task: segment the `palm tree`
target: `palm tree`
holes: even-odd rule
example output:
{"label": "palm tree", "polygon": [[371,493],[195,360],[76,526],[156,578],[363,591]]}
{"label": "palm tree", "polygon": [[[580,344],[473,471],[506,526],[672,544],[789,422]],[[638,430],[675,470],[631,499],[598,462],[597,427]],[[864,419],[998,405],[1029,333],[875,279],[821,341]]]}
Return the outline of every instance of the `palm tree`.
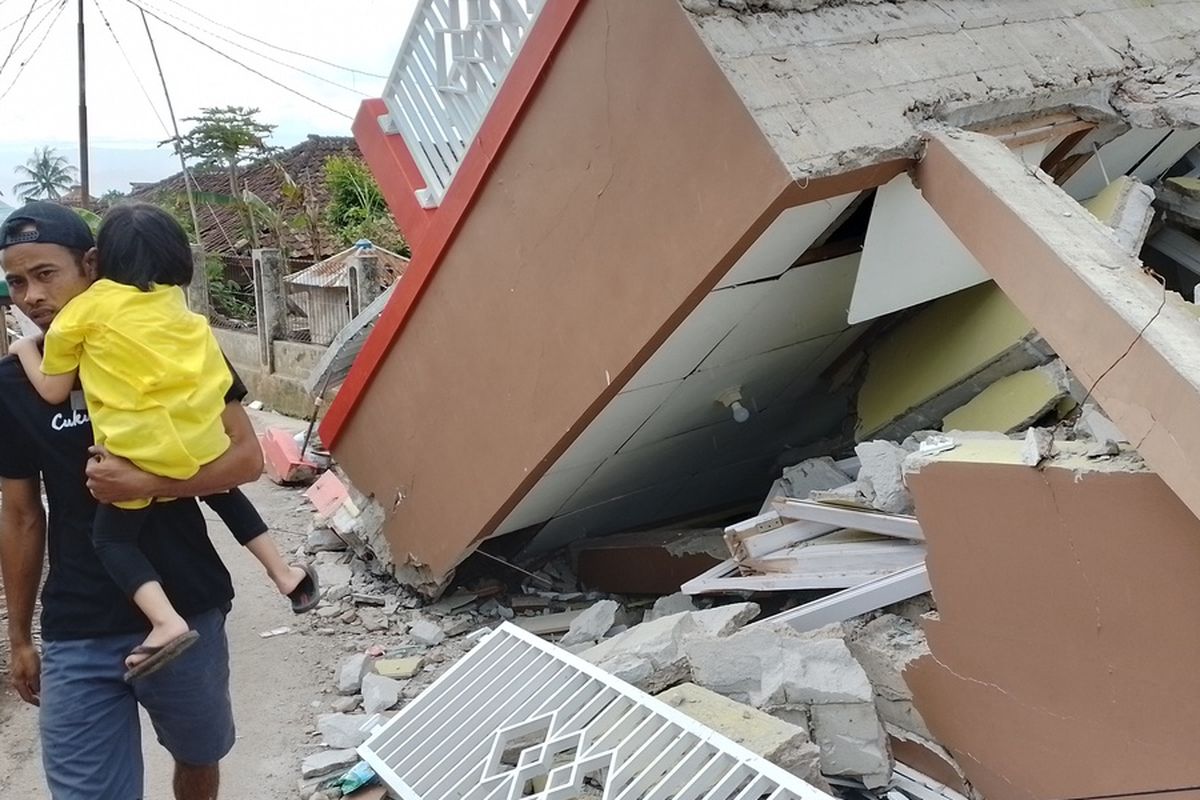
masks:
{"label": "palm tree", "polygon": [[15,173],[27,179],[14,185],[13,191],[25,201],[40,199],[57,200],[73,186],[77,169],[69,163],[66,157],[58,154],[55,149],[47,146],[42,148],[35,148],[33,155],[26,163],[15,168]]}

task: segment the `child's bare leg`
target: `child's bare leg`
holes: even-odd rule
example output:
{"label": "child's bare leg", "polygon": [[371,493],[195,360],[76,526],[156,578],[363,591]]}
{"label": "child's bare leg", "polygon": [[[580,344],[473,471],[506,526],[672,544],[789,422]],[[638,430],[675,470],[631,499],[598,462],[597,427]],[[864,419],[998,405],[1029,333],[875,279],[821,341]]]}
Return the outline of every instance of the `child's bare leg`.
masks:
{"label": "child's bare leg", "polygon": [[288,564],[283,558],[269,533],[264,532],[244,545],[264,567],[268,576],[281,594],[288,595],[297,588],[306,575],[305,571],[300,567]]}
{"label": "child's bare leg", "polygon": [[[152,624],[152,630],[143,643],[144,646],[162,647],[177,637],[187,633],[189,626],[173,607],[162,588],[161,584],[155,581],[146,583],[136,590],[132,597],[133,602]],[[126,660],[126,667],[132,668],[150,656],[146,654],[132,654]]]}

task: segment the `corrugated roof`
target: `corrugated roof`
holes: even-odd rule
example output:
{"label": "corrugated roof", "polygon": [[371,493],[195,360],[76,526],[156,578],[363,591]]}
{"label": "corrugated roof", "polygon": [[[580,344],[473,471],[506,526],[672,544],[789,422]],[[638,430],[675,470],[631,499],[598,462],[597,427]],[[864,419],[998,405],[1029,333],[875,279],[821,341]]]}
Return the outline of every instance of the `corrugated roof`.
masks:
{"label": "corrugated roof", "polygon": [[410,260],[398,254],[376,246],[363,247],[357,245],[284,278],[286,282],[295,286],[332,288],[345,287],[349,285],[348,275],[351,262],[360,253],[377,256],[381,269],[381,286],[385,288],[391,286],[407,269]]}

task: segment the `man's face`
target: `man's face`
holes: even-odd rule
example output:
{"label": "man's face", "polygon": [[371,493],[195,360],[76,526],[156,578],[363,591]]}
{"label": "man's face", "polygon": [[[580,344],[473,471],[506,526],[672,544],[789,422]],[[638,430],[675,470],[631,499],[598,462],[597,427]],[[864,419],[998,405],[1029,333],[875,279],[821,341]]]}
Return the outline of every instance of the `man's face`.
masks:
{"label": "man's face", "polygon": [[59,245],[35,242],[13,245],[0,252],[0,262],[5,272],[13,303],[41,329],[46,330],[60,310],[72,299],[88,288],[93,280],[90,275],[89,262],[95,260],[94,249],[85,256],[84,265],[80,265],[72,251]]}

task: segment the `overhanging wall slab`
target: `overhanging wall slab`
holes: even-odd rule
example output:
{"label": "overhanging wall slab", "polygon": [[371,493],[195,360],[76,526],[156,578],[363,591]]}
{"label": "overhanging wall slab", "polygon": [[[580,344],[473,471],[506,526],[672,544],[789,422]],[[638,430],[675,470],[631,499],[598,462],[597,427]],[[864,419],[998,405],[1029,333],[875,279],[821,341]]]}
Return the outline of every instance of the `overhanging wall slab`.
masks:
{"label": "overhanging wall slab", "polygon": [[1200,515],[1200,371],[1200,323],[1178,296],[1168,293],[1119,247],[1110,231],[1041,173],[1030,170],[999,142],[986,136],[957,131],[932,135],[916,172],[923,196],[1064,361],[1146,459],[1193,512]]}

